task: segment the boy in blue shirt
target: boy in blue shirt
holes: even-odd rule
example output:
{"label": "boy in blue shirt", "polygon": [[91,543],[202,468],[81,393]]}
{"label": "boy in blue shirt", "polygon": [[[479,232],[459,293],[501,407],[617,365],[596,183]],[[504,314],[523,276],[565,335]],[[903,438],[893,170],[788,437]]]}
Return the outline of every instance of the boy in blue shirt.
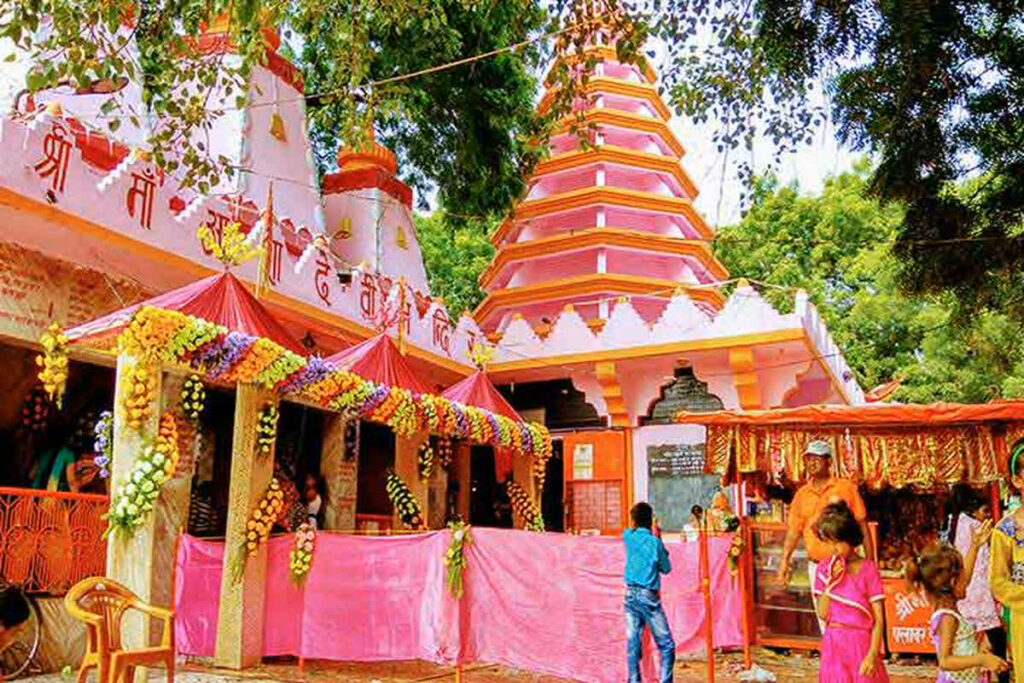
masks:
{"label": "boy in blue shirt", "polygon": [[653,509],[647,502],[636,503],[631,512],[633,527],[623,532],[627,555],[625,573],[626,592],[625,605],[627,624],[629,683],[641,683],[640,666],[642,655],[642,639],[645,626],[649,625],[660,654],[661,664],[660,683],[672,683],[675,658],[675,644],[660,598],[660,576],[671,571],[670,559],[660,536],[660,531],[653,531]]}

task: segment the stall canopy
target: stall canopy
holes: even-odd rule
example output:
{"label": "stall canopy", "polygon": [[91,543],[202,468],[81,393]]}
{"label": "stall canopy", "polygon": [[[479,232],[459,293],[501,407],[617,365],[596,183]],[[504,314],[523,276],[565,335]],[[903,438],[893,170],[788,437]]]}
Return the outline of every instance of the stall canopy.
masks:
{"label": "stall canopy", "polygon": [[410,367],[390,336],[384,332],[376,336],[349,348],[341,351],[327,358],[326,362],[337,369],[346,370],[376,384],[407,389],[415,394],[427,394],[432,393],[431,387],[417,376]]}
{"label": "stall canopy", "polygon": [[502,415],[516,421],[522,422],[522,418],[497,390],[484,372],[479,370],[473,374],[447,389],[442,395],[450,400],[484,409],[493,413]]}
{"label": "stall canopy", "polygon": [[725,411],[677,414],[677,422],[707,425],[706,469],[725,476],[759,475],[773,481],[802,479],[803,452],[809,441],[819,439],[831,443],[835,457],[832,465],[837,475],[863,482],[873,488],[910,486],[924,488],[963,482],[979,485],[999,480],[1005,467],[1007,447],[1024,437],[1024,401],[1000,401],[983,404],[872,404],[857,406],[819,406],[761,411]]}
{"label": "stall canopy", "polygon": [[145,307],[177,312],[198,318],[233,331],[259,338],[265,338],[297,354],[304,354],[302,346],[266,309],[232,273],[225,272],[192,283],[142,302],[127,307],[67,331],[67,336],[76,343],[87,343],[89,339],[105,336],[126,326],[137,312]]}

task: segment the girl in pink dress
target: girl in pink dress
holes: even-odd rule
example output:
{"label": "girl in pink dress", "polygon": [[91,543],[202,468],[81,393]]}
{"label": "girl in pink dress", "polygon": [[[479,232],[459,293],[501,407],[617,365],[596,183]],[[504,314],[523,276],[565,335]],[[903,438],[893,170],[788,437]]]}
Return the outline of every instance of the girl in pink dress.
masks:
{"label": "girl in pink dress", "polygon": [[909,561],[906,567],[906,576],[911,586],[924,590],[935,608],[931,621],[931,628],[940,668],[938,683],[989,683],[989,672],[1000,673],[1007,671],[1008,665],[1004,660],[987,650],[987,641],[982,648],[982,637],[973,624],[957,611],[957,600],[962,599],[979,550],[987,541],[991,533],[991,523],[985,523],[974,535],[966,563],[958,550],[950,546],[935,544],[925,549],[920,556]]}
{"label": "girl in pink dress", "polygon": [[819,564],[813,587],[817,600],[819,618],[825,623],[819,675],[819,683],[888,683],[889,679],[881,654],[882,649],[884,593],[880,575],[875,564],[860,557],[854,550],[864,542],[862,528],[844,501],[827,505],[818,521],[816,528],[819,538],[833,546],[833,557]]}

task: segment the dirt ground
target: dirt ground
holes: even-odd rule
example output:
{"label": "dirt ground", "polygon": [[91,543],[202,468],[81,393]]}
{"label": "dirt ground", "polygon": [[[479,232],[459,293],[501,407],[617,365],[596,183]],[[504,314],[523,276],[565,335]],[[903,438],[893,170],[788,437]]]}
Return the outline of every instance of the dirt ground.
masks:
{"label": "dirt ground", "polygon": [[[177,683],[325,683],[329,681],[339,683],[418,683],[455,681],[453,668],[418,662],[406,662],[369,664],[308,662],[305,671],[301,673],[294,663],[268,664],[242,673],[218,671],[189,664],[176,676]],[[817,660],[799,655],[782,656],[768,651],[757,652],[756,663],[776,675],[777,680],[811,683],[817,680]],[[463,683],[572,683],[568,680],[494,665],[466,665],[463,670]],[[922,683],[935,680],[935,666],[923,665],[913,666],[891,663],[888,667],[892,683]],[[706,662],[689,660],[677,663],[675,680],[679,683],[702,683],[708,680]],[[716,682],[733,683],[742,669],[742,655],[728,654],[716,658]],[[66,679],[58,674],[25,679],[34,683],[63,683]],[[154,683],[163,683],[164,677],[158,674],[149,679]]]}

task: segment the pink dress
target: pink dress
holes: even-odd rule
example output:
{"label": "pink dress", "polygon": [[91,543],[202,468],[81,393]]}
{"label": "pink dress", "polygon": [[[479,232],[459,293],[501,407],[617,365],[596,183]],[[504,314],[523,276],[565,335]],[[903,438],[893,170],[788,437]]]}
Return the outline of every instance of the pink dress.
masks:
{"label": "pink dress", "polygon": [[[831,600],[823,638],[819,679],[819,683],[888,683],[889,678],[883,661],[880,656],[873,677],[863,677],[859,672],[861,663],[870,650],[872,630],[874,625],[872,603],[885,601],[881,578],[875,563],[863,560],[856,575],[845,573],[839,583],[830,590]],[[826,588],[831,560],[819,564],[813,588],[816,597],[822,595]]]}

